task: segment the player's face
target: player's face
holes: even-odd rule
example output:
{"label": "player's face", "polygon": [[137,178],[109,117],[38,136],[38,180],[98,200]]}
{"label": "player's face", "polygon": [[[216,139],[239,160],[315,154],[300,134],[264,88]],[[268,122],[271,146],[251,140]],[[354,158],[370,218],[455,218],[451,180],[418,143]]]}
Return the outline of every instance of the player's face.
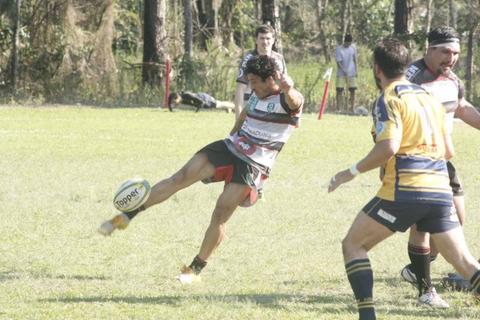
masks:
{"label": "player's face", "polygon": [[270,77],[265,80],[261,80],[263,79],[257,75],[248,73],[247,76],[250,86],[252,90],[256,94],[258,98],[262,99],[270,95],[272,90],[271,89],[271,82],[275,83],[274,82],[272,78]]}
{"label": "player's face", "polygon": [[429,67],[438,74],[447,75],[451,70],[454,66],[457,63],[460,51],[458,50],[447,47],[433,47],[435,48],[429,48],[427,55],[429,56],[429,60],[430,64]]}
{"label": "player's face", "polygon": [[272,33],[260,33],[257,35],[256,42],[256,46],[257,50],[260,55],[270,55],[271,53],[274,42],[274,38]]}

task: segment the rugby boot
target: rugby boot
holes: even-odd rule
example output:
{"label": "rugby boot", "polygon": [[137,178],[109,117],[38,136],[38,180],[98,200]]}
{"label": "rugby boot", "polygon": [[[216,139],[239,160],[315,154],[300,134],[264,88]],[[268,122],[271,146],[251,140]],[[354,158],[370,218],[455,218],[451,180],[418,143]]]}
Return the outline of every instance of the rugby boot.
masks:
{"label": "rugby boot", "polygon": [[449,288],[456,291],[467,291],[471,290],[471,283],[460,275],[456,273],[450,273],[449,272],[448,277],[444,277],[442,280],[442,285],[443,283],[444,287]]}
{"label": "rugby boot", "polygon": [[418,299],[418,305],[425,306],[429,306],[433,308],[449,308],[449,304],[440,297],[436,291],[435,288],[431,287],[428,291],[421,295]]}
{"label": "rugby boot", "polygon": [[121,213],[113,217],[113,218],[102,223],[98,230],[98,232],[104,236],[108,236],[112,234],[114,230],[118,229],[122,230],[128,227],[130,220],[126,214],[125,213]]}
{"label": "rugby boot", "polygon": [[195,273],[192,268],[189,267],[185,265],[181,268],[181,273],[175,278],[182,284],[190,284],[196,282],[200,282],[201,278],[199,274],[195,274]]}
{"label": "rugby boot", "polygon": [[406,265],[401,271],[401,276],[405,281],[410,283],[414,285],[417,285],[417,279],[415,274],[410,268],[411,265]]}

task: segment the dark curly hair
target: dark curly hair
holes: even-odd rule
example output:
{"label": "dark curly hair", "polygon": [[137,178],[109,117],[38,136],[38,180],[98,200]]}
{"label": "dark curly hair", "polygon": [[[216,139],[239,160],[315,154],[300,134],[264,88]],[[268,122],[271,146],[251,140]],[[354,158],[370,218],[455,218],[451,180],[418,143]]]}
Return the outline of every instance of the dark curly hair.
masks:
{"label": "dark curly hair", "polygon": [[264,55],[255,56],[248,61],[246,67],[246,74],[253,74],[258,76],[264,81],[270,76],[274,78],[276,73],[279,69],[274,59],[268,56]]}

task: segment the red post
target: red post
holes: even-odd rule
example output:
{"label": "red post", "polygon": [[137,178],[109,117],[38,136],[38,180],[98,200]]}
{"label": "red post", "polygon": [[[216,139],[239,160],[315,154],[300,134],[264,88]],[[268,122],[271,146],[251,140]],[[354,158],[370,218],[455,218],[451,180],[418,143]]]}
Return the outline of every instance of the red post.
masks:
{"label": "red post", "polygon": [[322,119],[323,113],[324,113],[327,101],[328,95],[329,84],[333,68],[328,68],[323,77],[323,78],[325,81],[323,94],[321,102],[319,106],[319,111],[318,120]]}
{"label": "red post", "polygon": [[164,103],[163,107],[166,108],[168,107],[168,98],[170,94],[170,80],[171,62],[169,56],[167,55],[165,59],[165,88]]}

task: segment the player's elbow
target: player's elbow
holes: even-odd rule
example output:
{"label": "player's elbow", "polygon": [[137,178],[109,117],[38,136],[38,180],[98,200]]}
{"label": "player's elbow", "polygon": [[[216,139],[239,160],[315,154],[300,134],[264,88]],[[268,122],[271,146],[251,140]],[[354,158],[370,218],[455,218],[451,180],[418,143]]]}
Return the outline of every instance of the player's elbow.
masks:
{"label": "player's elbow", "polygon": [[386,143],[383,149],[385,158],[387,160],[389,159],[397,153],[399,149],[399,143],[395,141],[391,141],[388,143]]}

